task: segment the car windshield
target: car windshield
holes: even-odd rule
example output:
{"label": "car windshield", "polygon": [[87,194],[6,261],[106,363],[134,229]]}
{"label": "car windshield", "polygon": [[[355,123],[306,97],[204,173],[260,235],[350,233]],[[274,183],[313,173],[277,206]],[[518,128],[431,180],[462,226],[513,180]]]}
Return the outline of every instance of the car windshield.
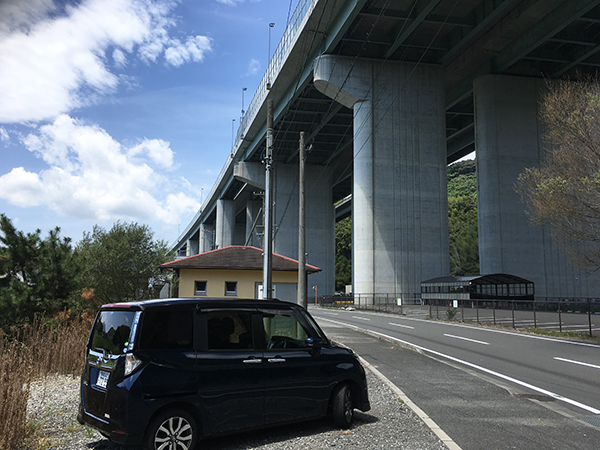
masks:
{"label": "car windshield", "polygon": [[113,355],[120,355],[126,353],[132,346],[131,336],[133,325],[137,318],[137,313],[133,311],[101,311],[98,317],[92,332],[91,341],[91,349],[99,351],[105,351]]}

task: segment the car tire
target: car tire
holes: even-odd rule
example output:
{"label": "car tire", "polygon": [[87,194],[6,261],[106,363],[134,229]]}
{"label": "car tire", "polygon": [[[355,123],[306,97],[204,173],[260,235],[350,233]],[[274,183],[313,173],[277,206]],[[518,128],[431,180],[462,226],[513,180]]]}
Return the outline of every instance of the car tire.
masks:
{"label": "car tire", "polygon": [[183,410],[179,409],[172,409],[161,413],[152,420],[147,428],[144,443],[144,450],[171,450],[194,449],[197,443],[199,430],[196,421],[190,414]]}
{"label": "car tire", "polygon": [[335,388],[333,395],[332,405],[333,419],[335,424],[339,427],[344,429],[349,428],[352,424],[354,416],[354,405],[352,395],[352,390],[348,384],[343,384]]}

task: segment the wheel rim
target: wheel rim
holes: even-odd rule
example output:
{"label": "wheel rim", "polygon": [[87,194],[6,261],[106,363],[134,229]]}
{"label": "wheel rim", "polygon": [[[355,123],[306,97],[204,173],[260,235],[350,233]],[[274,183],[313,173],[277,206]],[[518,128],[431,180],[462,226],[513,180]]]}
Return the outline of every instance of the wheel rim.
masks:
{"label": "wheel rim", "polygon": [[193,439],[193,430],[191,425],[184,417],[170,417],[161,424],[155,435],[154,442],[154,446],[156,450],[185,450],[189,449]]}
{"label": "wheel rim", "polygon": [[351,393],[350,389],[347,389],[344,396],[344,402],[343,400],[344,408],[344,415],[346,419],[348,422],[352,419],[353,415],[353,406]]}

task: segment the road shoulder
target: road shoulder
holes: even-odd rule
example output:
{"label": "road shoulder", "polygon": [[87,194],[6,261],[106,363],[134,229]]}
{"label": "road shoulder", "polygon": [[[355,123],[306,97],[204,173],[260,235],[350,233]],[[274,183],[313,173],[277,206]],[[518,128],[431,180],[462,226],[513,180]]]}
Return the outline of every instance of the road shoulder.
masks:
{"label": "road shoulder", "polygon": [[343,325],[319,319],[320,324],[331,338],[353,349],[402,391],[463,449],[537,449],[560,448],[595,450],[600,439],[600,429],[585,422],[584,416],[578,419],[558,412],[555,408],[533,398],[518,395],[520,390],[507,389],[485,377],[435,358],[424,355],[413,348],[365,334]]}

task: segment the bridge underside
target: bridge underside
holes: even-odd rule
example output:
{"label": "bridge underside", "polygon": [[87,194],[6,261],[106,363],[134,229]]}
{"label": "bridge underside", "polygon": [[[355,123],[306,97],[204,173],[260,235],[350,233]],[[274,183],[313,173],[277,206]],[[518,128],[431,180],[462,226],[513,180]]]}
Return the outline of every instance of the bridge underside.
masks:
{"label": "bridge underside", "polygon": [[[292,168],[298,165],[299,132],[305,131],[309,148],[307,159],[315,206],[307,219],[308,233],[313,236],[308,262],[324,269],[316,278],[326,294],[333,290],[333,214],[330,206],[352,196],[352,208],[339,208],[338,218],[352,211],[355,223],[371,224],[369,229],[354,230],[354,279],[361,279],[367,270],[371,283],[358,288],[363,293],[418,294],[420,280],[447,274],[447,240],[438,237],[447,232],[447,206],[438,191],[426,208],[437,210],[435,221],[424,208],[398,206],[400,198],[412,183],[411,193],[402,202],[422,205],[427,178],[439,178],[442,167],[476,150],[478,154],[480,253],[482,271],[506,272],[534,280],[539,296],[586,296],[597,290],[597,281],[569,267],[546,230],[532,229],[513,187],[519,172],[543,159],[543,143],[537,122],[537,106],[546,85],[540,79],[572,77],[596,71],[600,65],[600,0],[528,0],[358,0],[346,2],[317,2],[295,45],[299,50],[282,65],[269,93],[276,101],[274,160],[280,173],[280,192],[276,194],[280,246],[275,243],[275,252],[297,258],[294,221],[297,217],[297,176]],[[211,246],[248,243],[261,246],[260,230],[261,182],[259,169],[264,149],[265,116],[258,114],[242,139],[235,163],[254,176],[230,176],[209,202],[199,220],[180,240],[181,245],[189,241],[188,252],[209,250]],[[323,92],[312,67],[324,54],[333,59],[328,77],[335,72],[339,93]],[[428,250],[424,260],[406,259],[407,246],[424,247],[425,240],[441,247],[437,253]],[[413,80],[433,71],[437,72],[434,98],[428,89],[414,85]],[[417,142],[433,126],[442,148],[432,150]],[[407,143],[402,141],[412,130],[414,117],[431,121]],[[419,155],[431,154],[420,174],[408,176],[407,167],[418,167]],[[371,146],[370,165],[357,165],[367,140]],[[369,199],[357,209],[356,195],[364,189],[369,182]],[[370,102],[371,119],[356,119],[364,102]],[[406,227],[413,231],[416,222],[424,234],[411,232],[414,243],[406,243]],[[413,111],[428,109],[424,115],[405,116],[407,104]],[[378,85],[388,71],[394,88]],[[378,158],[391,158],[392,168],[377,166]],[[371,92],[361,96],[354,92],[357,83]],[[377,184],[399,183],[394,192]],[[368,65],[370,79],[358,73]],[[359,244],[365,233],[370,236],[368,244]],[[363,264],[369,251],[375,261]],[[356,98],[356,104],[349,104],[344,95]],[[397,135],[390,141],[383,139],[390,133]],[[401,65],[404,75],[394,74]],[[389,247],[390,236],[398,242]],[[421,223],[427,217],[429,230]],[[382,106],[389,98],[394,105]],[[372,171],[365,182],[365,170]]]}

